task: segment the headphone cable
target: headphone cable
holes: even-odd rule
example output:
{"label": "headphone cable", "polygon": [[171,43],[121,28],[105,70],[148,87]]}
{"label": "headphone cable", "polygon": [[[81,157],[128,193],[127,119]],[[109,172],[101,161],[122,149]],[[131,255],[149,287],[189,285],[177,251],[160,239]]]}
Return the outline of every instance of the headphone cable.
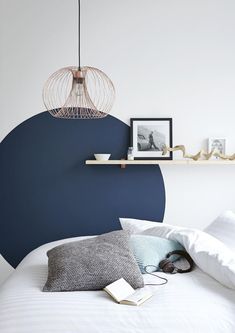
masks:
{"label": "headphone cable", "polygon": [[164,285],[168,283],[168,279],[160,276],[159,275],[148,272],[147,269],[148,267],[152,267],[156,268],[156,272],[157,271],[157,267],[153,265],[148,265],[144,267],[144,269],[145,273],[151,275],[160,279],[164,280],[164,282],[160,283],[145,283],[145,285]]}

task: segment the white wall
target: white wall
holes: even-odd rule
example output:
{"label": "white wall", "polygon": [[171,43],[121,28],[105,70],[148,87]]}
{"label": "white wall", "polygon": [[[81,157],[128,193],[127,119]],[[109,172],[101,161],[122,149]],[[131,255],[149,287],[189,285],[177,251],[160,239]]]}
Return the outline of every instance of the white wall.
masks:
{"label": "white wall", "polygon": [[[205,145],[205,139],[211,136],[228,137],[228,153],[235,152],[234,124],[235,120],[235,0],[229,0],[101,0],[83,0],[82,31],[82,61],[84,65],[90,65],[104,70],[112,79],[116,87],[117,97],[111,114],[128,123],[130,117],[173,117],[174,125],[174,144],[185,144],[193,154]],[[1,139],[18,124],[30,117],[44,110],[41,97],[43,84],[50,74],[61,67],[76,64],[76,0],[0,0],[1,55],[0,96],[0,135]],[[224,209],[235,209],[235,169],[231,166],[179,166],[169,167],[162,168],[166,186],[167,196],[166,222],[203,228]]]}

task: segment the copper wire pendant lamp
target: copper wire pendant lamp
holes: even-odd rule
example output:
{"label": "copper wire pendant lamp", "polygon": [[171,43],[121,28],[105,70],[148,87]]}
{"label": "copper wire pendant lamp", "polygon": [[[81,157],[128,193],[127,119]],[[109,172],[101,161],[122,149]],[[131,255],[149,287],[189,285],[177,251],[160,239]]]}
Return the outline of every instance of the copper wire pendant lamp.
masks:
{"label": "copper wire pendant lamp", "polygon": [[81,68],[81,51],[80,40],[81,22],[80,15],[81,11],[80,0],[78,0],[78,66],[66,67],[59,70],[52,74],[44,85],[43,92],[43,97],[44,105],[51,115],[57,118],[72,119],[93,119],[102,118],[108,115],[114,103],[115,92],[114,85],[107,75],[97,68],[85,66]]}

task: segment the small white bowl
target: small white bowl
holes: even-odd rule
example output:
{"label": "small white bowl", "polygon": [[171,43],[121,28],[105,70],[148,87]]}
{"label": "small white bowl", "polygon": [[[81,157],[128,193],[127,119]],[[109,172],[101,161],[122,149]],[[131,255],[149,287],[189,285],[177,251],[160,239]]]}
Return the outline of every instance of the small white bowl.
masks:
{"label": "small white bowl", "polygon": [[96,160],[109,160],[109,159],[111,155],[112,154],[94,154]]}

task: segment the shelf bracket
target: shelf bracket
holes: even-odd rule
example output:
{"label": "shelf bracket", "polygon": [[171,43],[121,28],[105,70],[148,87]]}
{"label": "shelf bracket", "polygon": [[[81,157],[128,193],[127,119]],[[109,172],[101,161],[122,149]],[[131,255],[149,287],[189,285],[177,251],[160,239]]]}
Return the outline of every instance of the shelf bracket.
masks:
{"label": "shelf bracket", "polygon": [[[124,164],[120,164],[121,169],[125,169],[126,168],[126,164],[122,163]],[[125,161],[125,158],[120,159],[124,161]]]}

